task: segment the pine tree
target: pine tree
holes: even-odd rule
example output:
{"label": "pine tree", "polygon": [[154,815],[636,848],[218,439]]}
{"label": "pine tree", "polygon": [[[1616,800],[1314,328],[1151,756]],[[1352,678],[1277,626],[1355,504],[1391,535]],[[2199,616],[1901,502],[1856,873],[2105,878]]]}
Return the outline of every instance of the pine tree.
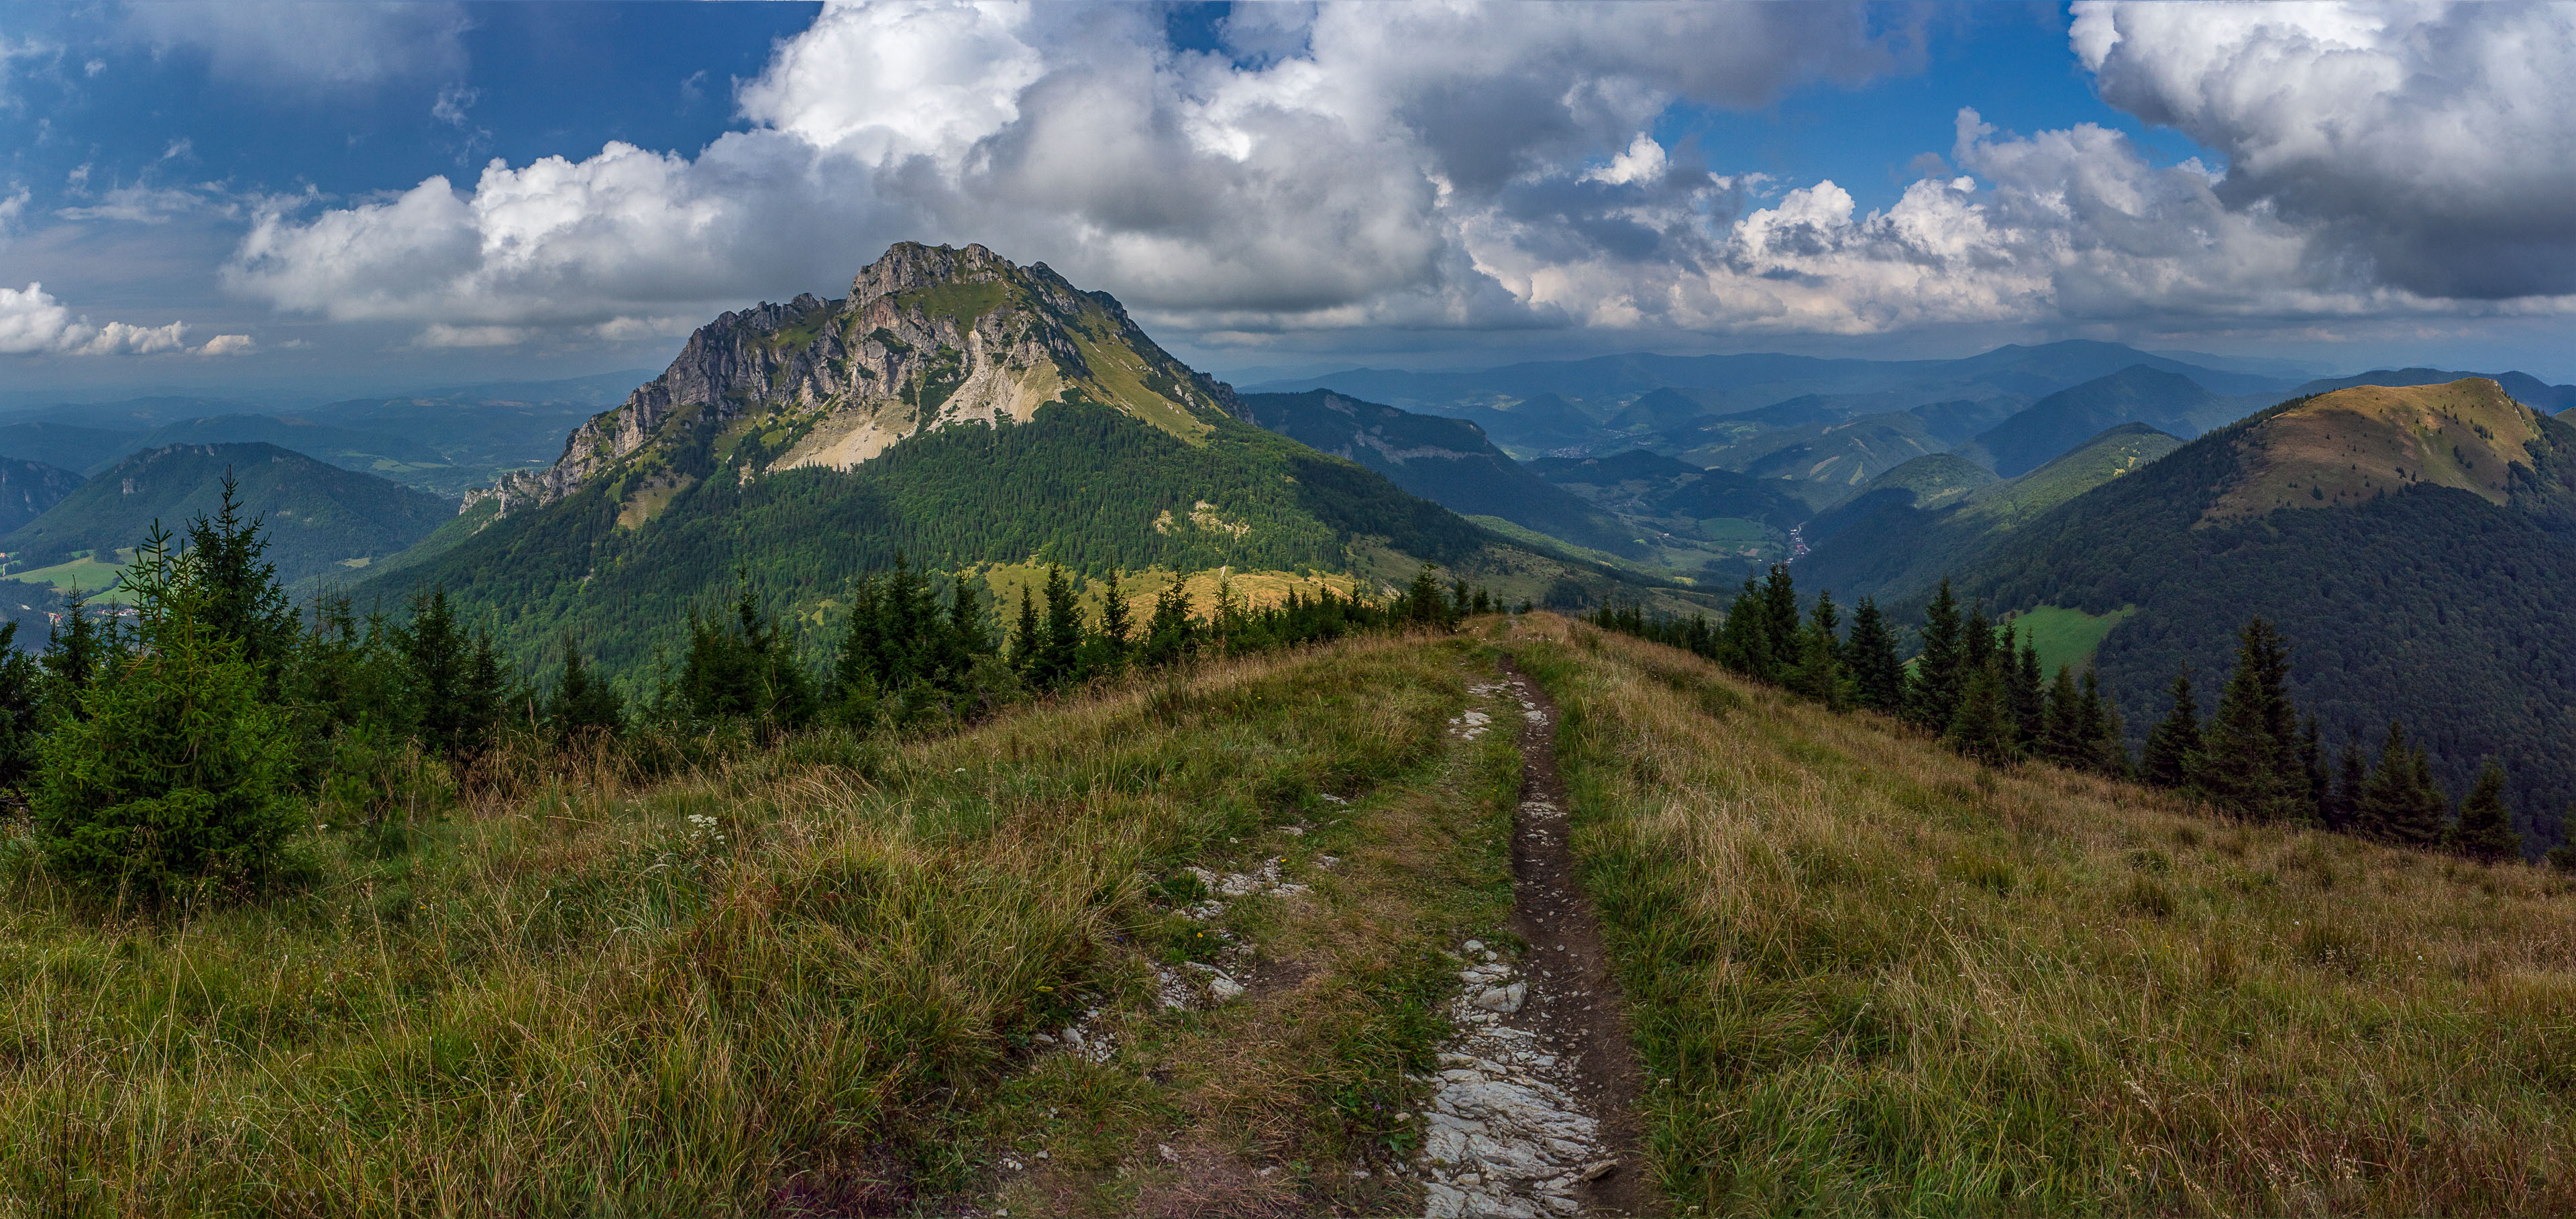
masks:
{"label": "pine tree", "polygon": [[242,520],[236,480],[229,467],[221,479],[219,505],[214,516],[198,515],[188,527],[184,557],[198,599],[203,626],[215,637],[239,642],[243,659],[260,673],[273,695],[282,662],[297,639],[297,622],[272,564],[262,557],[269,543],[262,532],[262,519]]}
{"label": "pine tree", "polygon": [[1189,605],[1185,579],[1176,579],[1157,595],[1153,612],[1146,625],[1144,639],[1139,649],[1139,663],[1149,666],[1160,666],[1176,663],[1187,653],[1193,642],[1194,624]]}
{"label": "pine tree", "polygon": [[794,646],[760,607],[747,573],[743,574],[732,616],[692,615],[678,694],[690,714],[702,720],[743,718],[764,726],[801,727],[811,719],[817,704],[812,682],[794,656]]}
{"label": "pine tree", "polygon": [[2037,752],[2039,756],[2054,764],[2072,767],[2081,766],[2086,750],[2087,738],[2080,689],[2070,666],[2061,665],[2044,699],[2043,727]]}
{"label": "pine tree", "polygon": [[1056,689],[1078,682],[1083,676],[1079,670],[1078,655],[1082,634],[1082,625],[1073,588],[1061,566],[1051,565],[1043,592],[1045,620],[1041,630],[1041,642],[1030,676],[1031,683],[1042,689]]}
{"label": "pine tree", "polygon": [[[47,647],[39,662],[42,673],[42,699],[48,718],[78,718],[86,714],[81,698],[115,654],[114,639],[98,629],[87,609],[87,596],[76,588],[66,596],[66,608],[50,627]],[[156,528],[143,544],[145,548],[166,547],[167,535]]]}
{"label": "pine tree", "polygon": [[1443,628],[1449,625],[1448,613],[1433,566],[1426,562],[1417,573],[1409,587],[1406,596],[1408,618],[1417,626]]}
{"label": "pine tree", "polygon": [[2043,672],[2035,644],[2025,632],[2016,653],[2007,638],[2003,646],[2003,655],[2012,661],[2005,674],[2008,699],[2013,712],[2017,736],[2027,752],[2036,750],[2045,730],[2045,688]]}
{"label": "pine tree", "polygon": [[497,649],[488,634],[465,631],[457,622],[443,587],[415,595],[411,605],[412,621],[395,635],[395,644],[406,666],[412,716],[425,746],[452,760],[466,761],[480,754],[489,744],[503,712],[508,693]]}
{"label": "pine tree", "polygon": [[2308,782],[2298,754],[2295,714],[2287,695],[2288,654],[2278,635],[2266,620],[2256,617],[2240,631],[2237,661],[2205,740],[2204,761],[2196,780],[2205,798],[2222,809],[2253,821],[2301,820],[2307,809]]}
{"label": "pine tree", "polygon": [[2364,836],[2401,845],[2425,847],[2438,844],[2445,828],[2440,794],[2429,786],[2422,749],[2410,749],[2400,725],[2392,719],[2385,744],[2364,785],[2356,822]]}
{"label": "pine tree", "polygon": [[1944,737],[1959,752],[1996,766],[2011,762],[2018,754],[2011,713],[1998,665],[1991,663],[1970,673],[1952,721]]}
{"label": "pine tree", "polygon": [[201,882],[236,883],[257,880],[276,866],[280,848],[296,819],[288,791],[292,746],[282,717],[261,698],[262,677],[241,657],[241,643],[210,630],[200,617],[205,602],[164,531],[155,529],[124,577],[137,615],[138,649],[117,658],[76,691],[81,713],[60,717],[42,744],[39,777],[32,801],[38,842],[54,873],[95,892],[151,902],[185,894]]}
{"label": "pine tree", "polygon": [[1114,573],[1107,581],[1103,596],[1099,632],[1107,658],[1107,668],[1113,671],[1123,668],[1130,648],[1130,638],[1133,628],[1131,607]]}
{"label": "pine tree", "polygon": [[2452,834],[2452,847],[2458,853],[2482,863],[2493,863],[2520,857],[2522,850],[2521,838],[2514,828],[2503,797],[2506,775],[2497,760],[2491,757],[2486,759],[2469,795],[2460,805],[2459,820]]}
{"label": "pine tree", "polygon": [[1800,660],[1791,685],[1796,692],[1824,704],[1832,711],[1844,709],[1842,645],[1837,633],[1839,615],[1829,593],[1819,597],[1800,639]]}
{"label": "pine tree", "polygon": [[1786,564],[1776,563],[1771,565],[1760,589],[1759,603],[1763,633],[1768,643],[1774,670],[1765,679],[1784,685],[1800,661],[1801,616],[1790,569]]}
{"label": "pine tree", "polygon": [[2081,694],[2078,716],[2079,734],[2083,742],[2079,766],[2111,777],[2126,777],[2131,770],[2124,737],[2124,727],[2115,708],[2102,690],[2097,670],[2089,664],[2081,681]]}
{"label": "pine tree", "polygon": [[2169,686],[2170,708],[2167,716],[2150,729],[2140,761],[2140,778],[2151,785],[2171,789],[2189,786],[2203,745],[2197,700],[2187,663]]}
{"label": "pine tree", "polygon": [[1855,606],[1846,650],[1853,679],[1857,704],[1867,709],[1891,715],[1900,713],[1904,708],[1905,673],[1896,652],[1895,639],[1874,599],[1863,597]]}
{"label": "pine tree", "polygon": [[1960,623],[1957,606],[1948,580],[1944,578],[1926,609],[1921,648],[1908,689],[1908,716],[1917,723],[1937,731],[1944,731],[1956,714],[1963,674],[1960,658]]}
{"label": "pine tree", "polygon": [[826,698],[847,721],[862,722],[873,718],[874,701],[883,689],[887,670],[884,619],[877,580],[862,576],[852,582],[850,612],[844,624],[843,638],[830,674]]}
{"label": "pine tree", "polygon": [[1729,607],[1721,628],[1719,662],[1730,669],[1757,680],[1773,681],[1777,669],[1774,642],[1767,634],[1766,620],[1756,582],[1748,578]]}
{"label": "pine tree", "polygon": [[1017,618],[1011,637],[1009,659],[1012,666],[1024,679],[1029,679],[1035,670],[1043,643],[1043,637],[1030,589],[1023,584]]}
{"label": "pine tree", "polygon": [[571,633],[564,633],[561,643],[564,659],[563,672],[545,706],[545,724],[558,743],[570,743],[586,737],[618,734],[625,726],[621,700],[609,684],[592,673]]}

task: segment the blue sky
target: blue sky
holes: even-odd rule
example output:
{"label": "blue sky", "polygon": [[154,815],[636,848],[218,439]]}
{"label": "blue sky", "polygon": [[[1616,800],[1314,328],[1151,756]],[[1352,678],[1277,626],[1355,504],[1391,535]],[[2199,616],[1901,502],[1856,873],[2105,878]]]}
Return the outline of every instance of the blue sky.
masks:
{"label": "blue sky", "polygon": [[2527,88],[2576,64],[2565,10],[2508,5],[2371,10],[2020,4],[1619,6],[986,5],[910,0],[889,4],[0,4],[0,365],[11,392],[101,393],[141,387],[337,392],[658,365],[714,311],[809,290],[832,296],[890,240],[976,241],[1118,294],[1166,345],[1209,369],[1470,365],[1626,350],[1960,355],[2002,342],[2081,336],[2355,368],[2428,362],[2576,379],[2565,316],[2576,296],[2576,236],[2568,219],[2576,119]]}

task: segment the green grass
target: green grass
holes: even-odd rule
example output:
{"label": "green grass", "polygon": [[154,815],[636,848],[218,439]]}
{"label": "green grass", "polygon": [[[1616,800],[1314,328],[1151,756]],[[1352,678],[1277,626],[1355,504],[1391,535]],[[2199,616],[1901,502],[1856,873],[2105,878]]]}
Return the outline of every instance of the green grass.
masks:
{"label": "green grass", "polygon": [[2079,610],[2056,606],[2041,606],[2014,616],[2013,622],[2028,635],[2037,648],[2044,673],[2053,675],[2059,666],[2070,666],[2080,672],[2092,659],[2102,640],[2118,625],[2136,612],[2136,606],[2124,606],[2106,615],[2088,615]]}
{"label": "green grass", "polygon": [[[484,772],[499,786],[395,832],[355,828],[322,807],[296,845],[311,877],[299,890],[188,916],[141,917],[81,901],[46,878],[24,824],[0,820],[0,1155],[0,1215],[603,1214],[877,1213],[1021,1191],[1059,1212],[1117,1212],[1269,1165],[1297,1210],[1377,1212],[1417,1205],[1381,1167],[1419,1135],[1399,1114],[1416,1110],[1454,970],[1436,950],[1499,921],[1510,892],[1504,842],[1518,771],[1506,735],[1470,746],[1445,734],[1468,676],[1489,671],[1466,644],[1380,638],[1236,663],[1017,715],[957,737],[902,745],[812,735],[672,780],[642,781],[611,765],[504,760]],[[1165,1012],[1153,1001],[1153,964],[1208,954],[1205,930],[1250,953],[1262,981],[1241,1005],[1205,1012]],[[1191,865],[1241,871],[1273,856],[1316,891],[1305,899],[1240,901],[1213,927],[1175,918]],[[1107,1064],[1044,1051],[1037,1037],[1093,1012],[1127,1049]],[[1010,1150],[1058,1149],[1044,1169],[1005,1178],[996,1165]],[[1162,1161],[1157,1142],[1189,1149],[1184,1165]]]}
{"label": "green grass", "polygon": [[1514,651],[1557,698],[1579,867],[1603,915],[1651,1085],[1644,1115],[1657,1175],[1675,1209],[1708,1214],[2563,1214],[2576,1209],[2576,1057],[2576,884],[2520,863],[2488,868],[2291,827],[2237,825],[2159,793],[2039,766],[1989,770],[1873,715],[1839,715],[1736,680],[1685,653],[1536,615],[1523,618]]}
{"label": "green grass", "polygon": [[1,579],[45,586],[67,593],[76,588],[95,595],[90,600],[101,603],[123,604],[121,595],[111,587],[124,575],[132,550],[119,550],[113,563],[94,558],[94,552],[83,551],[70,561],[45,567],[11,572]]}
{"label": "green grass", "polygon": [[1707,518],[1699,520],[1698,524],[1701,535],[1712,543],[1729,546],[1751,546],[1766,545],[1773,542],[1777,532],[1759,522],[1738,518]]}

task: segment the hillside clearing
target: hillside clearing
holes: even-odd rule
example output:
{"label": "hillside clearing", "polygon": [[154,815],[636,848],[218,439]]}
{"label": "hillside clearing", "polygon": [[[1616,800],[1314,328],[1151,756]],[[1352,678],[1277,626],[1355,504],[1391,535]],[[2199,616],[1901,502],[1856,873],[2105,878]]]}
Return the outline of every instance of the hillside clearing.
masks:
{"label": "hillside clearing", "polygon": [[2566,1132],[2576,1065],[2576,897],[2565,879],[2519,864],[2487,868],[2292,828],[2233,825],[2147,790],[2040,767],[1991,771],[1867,715],[1836,715],[1728,677],[1686,653],[1534,615],[1510,649],[1558,698],[1576,845],[1620,963],[1652,1088],[1644,1110],[1666,1192],[1705,1213],[2563,1213],[2576,1208],[2576,1158]]}
{"label": "hillside clearing", "polygon": [[2108,614],[2093,615],[2068,607],[2044,605],[2011,616],[2014,624],[2025,633],[2036,648],[2044,673],[2053,674],[2062,665],[2080,670],[2090,664],[2103,639],[2124,620],[2136,613],[2136,606],[2124,606]]}

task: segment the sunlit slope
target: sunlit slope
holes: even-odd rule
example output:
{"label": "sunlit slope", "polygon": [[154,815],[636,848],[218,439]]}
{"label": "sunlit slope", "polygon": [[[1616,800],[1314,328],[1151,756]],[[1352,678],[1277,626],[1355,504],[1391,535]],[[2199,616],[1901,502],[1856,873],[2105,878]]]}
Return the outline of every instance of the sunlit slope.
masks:
{"label": "sunlit slope", "polygon": [[1578,849],[1618,950],[1650,1074],[1668,1081],[1648,1104],[1660,1173],[1676,1206],[1706,1213],[2564,1213],[2576,1206],[2576,1146],[2557,1134],[2576,1118],[2565,1030],[2576,1017],[2576,896],[2567,880],[2522,864],[2485,868],[2294,829],[2238,826],[2148,790],[2037,767],[1993,772],[1871,715],[1836,715],[1738,681],[1680,651],[1534,616],[1507,645],[1560,701]]}

